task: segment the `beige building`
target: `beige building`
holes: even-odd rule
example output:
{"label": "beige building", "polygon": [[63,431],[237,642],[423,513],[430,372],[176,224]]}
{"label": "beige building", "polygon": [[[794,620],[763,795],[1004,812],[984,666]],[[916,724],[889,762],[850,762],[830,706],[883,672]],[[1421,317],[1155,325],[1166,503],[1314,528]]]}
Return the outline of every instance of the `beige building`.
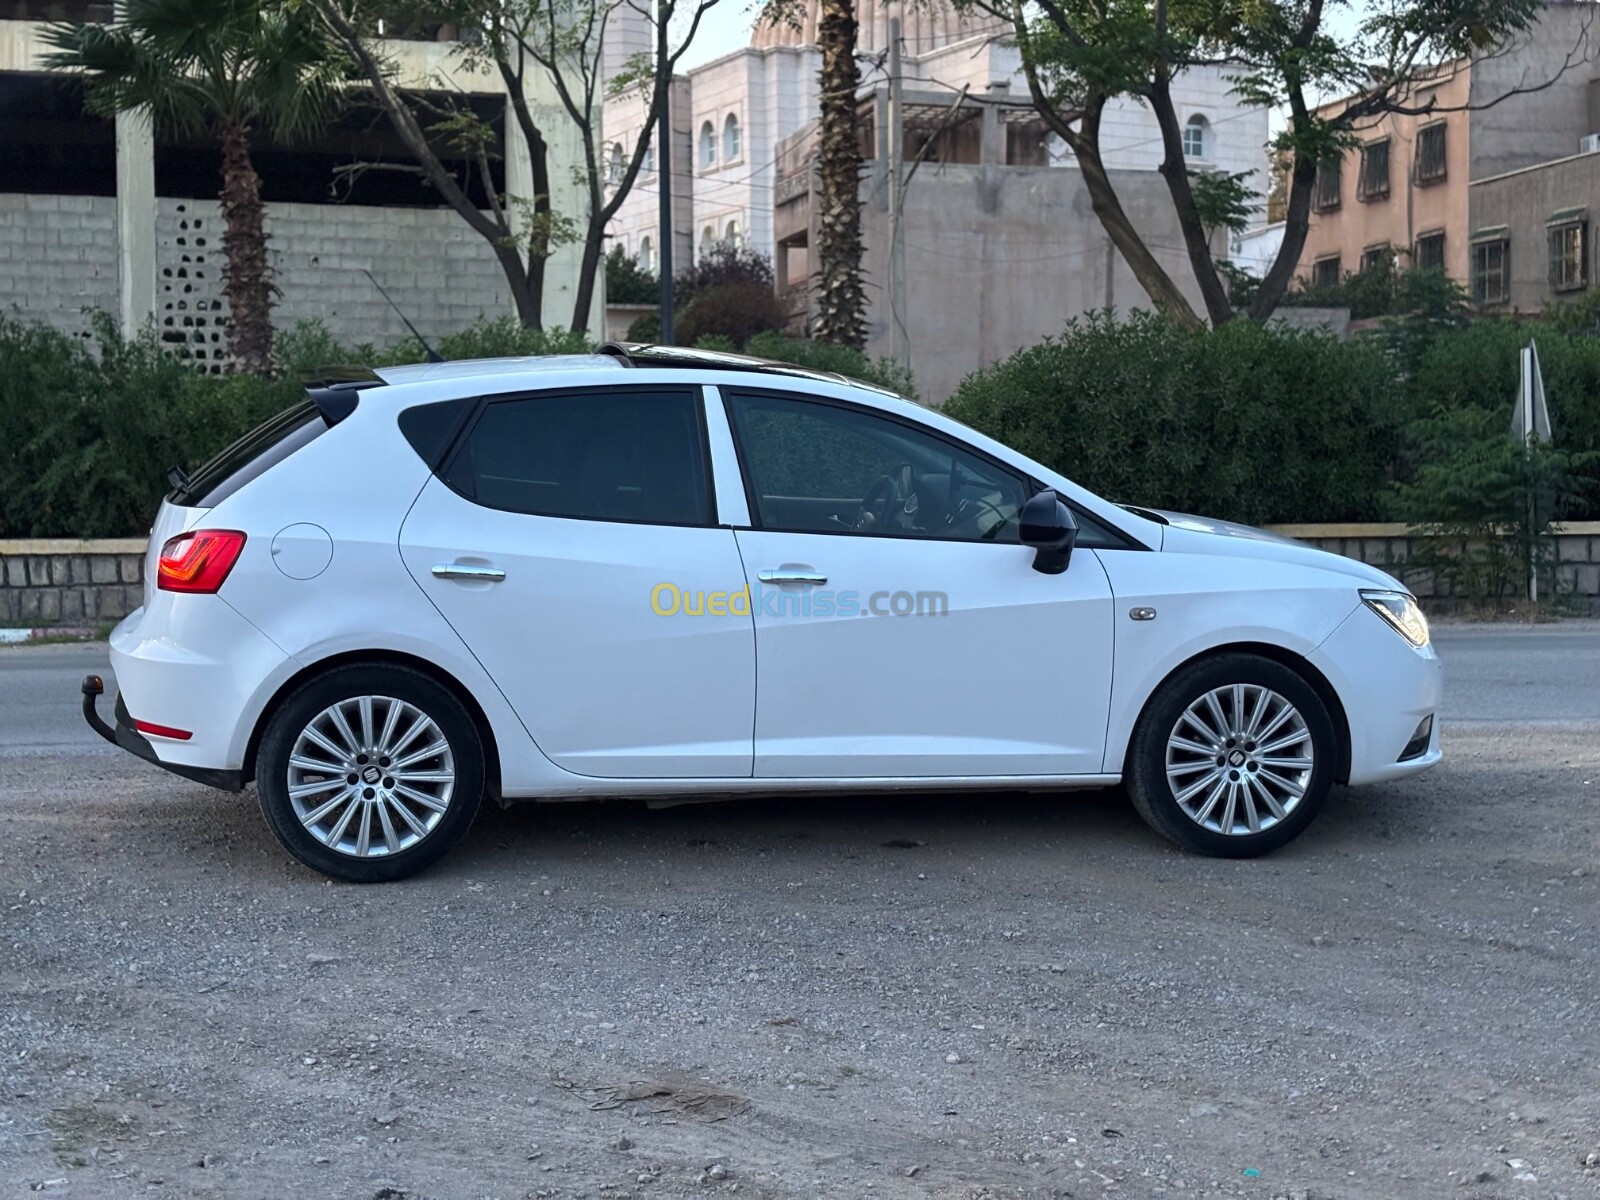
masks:
{"label": "beige building", "polygon": [[[1600,30],[1590,31],[1597,10],[1592,3],[1548,4],[1536,25],[1497,51],[1444,64],[1416,83],[1403,99],[1413,114],[1386,114],[1356,126],[1356,144],[1319,171],[1310,226],[1298,269],[1308,284],[1330,284],[1392,250],[1409,264],[1442,267],[1484,304],[1507,303],[1505,249],[1494,222],[1479,217],[1475,183],[1578,154],[1600,128],[1596,99]],[[1320,111],[1338,110],[1348,102],[1339,100]]]}

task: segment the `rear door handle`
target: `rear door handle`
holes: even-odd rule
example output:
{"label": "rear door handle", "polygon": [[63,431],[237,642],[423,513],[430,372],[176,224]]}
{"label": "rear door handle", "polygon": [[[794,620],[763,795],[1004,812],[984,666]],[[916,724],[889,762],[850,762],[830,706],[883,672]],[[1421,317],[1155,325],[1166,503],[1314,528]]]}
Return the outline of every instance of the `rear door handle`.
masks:
{"label": "rear door handle", "polygon": [[758,580],[763,583],[785,584],[790,583],[821,586],[827,583],[826,575],[809,566],[794,564],[787,564],[775,569],[765,569],[758,571]]}
{"label": "rear door handle", "polygon": [[484,581],[502,581],[505,577],[505,570],[496,567],[459,563],[435,564],[431,569],[432,576],[443,579],[458,579]]}

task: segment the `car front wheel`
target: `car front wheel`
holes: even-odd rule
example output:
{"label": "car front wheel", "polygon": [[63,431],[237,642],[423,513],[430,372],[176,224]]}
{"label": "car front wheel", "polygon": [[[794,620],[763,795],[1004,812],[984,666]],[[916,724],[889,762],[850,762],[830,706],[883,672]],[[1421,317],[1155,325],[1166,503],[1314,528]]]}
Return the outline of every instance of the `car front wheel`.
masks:
{"label": "car front wheel", "polygon": [[426,675],[401,665],[340,666],[299,686],[276,710],[262,736],[256,770],[262,813],[279,841],[300,863],[351,883],[403,879],[435,862],[465,836],[478,810],[484,789],[485,765],[481,739],[469,713],[449,690]]}
{"label": "car front wheel", "polygon": [[1128,785],[1136,810],[1154,829],[1184,848],[1212,856],[1249,858],[1285,845],[1307,827],[1326,799],[1335,769],[1337,744],[1333,723],[1319,695],[1299,674],[1283,664],[1253,654],[1230,653],[1199,661],[1176,672],[1152,696],[1129,749]]}

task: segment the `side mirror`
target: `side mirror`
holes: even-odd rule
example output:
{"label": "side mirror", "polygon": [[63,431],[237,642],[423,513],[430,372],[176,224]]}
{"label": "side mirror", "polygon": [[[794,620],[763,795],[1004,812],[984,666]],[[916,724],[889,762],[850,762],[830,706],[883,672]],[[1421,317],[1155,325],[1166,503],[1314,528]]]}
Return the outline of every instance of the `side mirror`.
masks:
{"label": "side mirror", "polygon": [[1019,541],[1036,549],[1034,569],[1047,574],[1059,574],[1067,569],[1078,530],[1071,511],[1053,490],[1046,489],[1035,495],[1024,504],[1019,515]]}

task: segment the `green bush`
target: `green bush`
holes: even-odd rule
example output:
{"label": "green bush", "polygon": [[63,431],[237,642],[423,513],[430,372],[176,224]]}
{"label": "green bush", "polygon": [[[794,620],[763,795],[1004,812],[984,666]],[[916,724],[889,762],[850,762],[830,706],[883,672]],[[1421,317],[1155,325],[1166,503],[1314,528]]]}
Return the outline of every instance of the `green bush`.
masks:
{"label": "green bush", "polygon": [[1390,474],[1405,413],[1401,390],[1383,346],[1375,340],[1342,341],[1319,332],[1270,329],[1242,320],[1207,333],[1191,334],[1160,317],[1140,312],[1121,320],[1102,312],[965,380],[944,411],[1069,476],[1077,483],[1117,500],[1256,523],[1377,519],[1382,513],[1382,485]]}
{"label": "green bush", "polygon": [[697,291],[678,317],[675,332],[678,344],[695,345],[708,336],[723,338],[735,350],[743,350],[754,336],[767,332],[779,331],[787,322],[787,313],[770,284],[753,281],[734,281],[706,286]]}
{"label": "green bush", "polygon": [[872,359],[860,351],[826,343],[788,337],[776,332],[756,334],[747,344],[746,352],[754,356],[785,362],[808,369],[831,372],[864,382],[912,399],[917,396],[911,371],[896,360],[888,358]]}
{"label": "green bush", "polygon": [[[278,378],[202,374],[158,346],[153,334],[122,340],[109,318],[97,318],[93,341],[72,338],[48,327],[0,314],[0,537],[106,537],[139,535],[147,530],[173,464],[192,470],[255,426],[302,397],[301,372],[334,364],[379,366],[424,361],[423,347],[411,337],[386,349],[341,346],[317,323],[304,323],[278,337],[275,349]],[[564,330],[530,331],[506,317],[440,338],[436,348],[448,359],[581,352],[594,348],[587,338]]]}
{"label": "green bush", "polygon": [[660,285],[657,275],[642,267],[636,258],[628,255],[621,243],[616,243],[608,251],[604,262],[607,303],[652,304],[659,302]]}

